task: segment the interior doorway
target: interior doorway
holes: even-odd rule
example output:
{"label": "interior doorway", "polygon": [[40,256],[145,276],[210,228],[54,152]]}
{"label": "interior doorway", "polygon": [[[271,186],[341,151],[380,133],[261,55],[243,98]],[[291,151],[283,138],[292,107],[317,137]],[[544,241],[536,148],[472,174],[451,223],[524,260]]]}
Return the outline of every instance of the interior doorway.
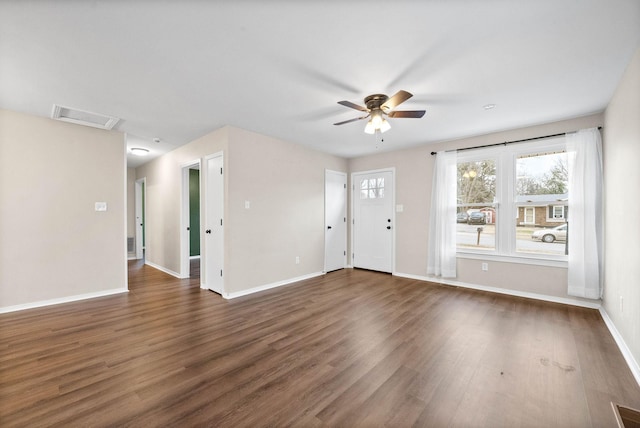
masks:
{"label": "interior doorway", "polygon": [[144,258],[144,253],[146,237],[145,217],[146,205],[146,177],[136,180],[134,189],[135,199],[135,217],[136,221],[135,230],[136,242],[135,246],[136,252],[136,259],[140,260]]}
{"label": "interior doorway", "polygon": [[201,180],[200,175],[201,163],[199,159],[182,165],[182,182],[181,191],[182,199],[180,243],[181,241],[181,259],[180,278],[186,278],[200,276],[201,236],[200,216],[201,194]]}

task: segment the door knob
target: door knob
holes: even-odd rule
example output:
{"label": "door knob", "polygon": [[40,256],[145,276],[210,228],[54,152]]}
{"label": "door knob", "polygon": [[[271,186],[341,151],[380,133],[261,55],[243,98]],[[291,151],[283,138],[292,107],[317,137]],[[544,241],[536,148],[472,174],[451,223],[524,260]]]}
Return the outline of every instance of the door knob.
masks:
{"label": "door knob", "polygon": [[207,229],[205,232],[205,233],[210,234],[211,234],[211,229]]}
{"label": "door knob", "polygon": [[389,230],[391,229],[391,226],[389,226],[385,227]]}

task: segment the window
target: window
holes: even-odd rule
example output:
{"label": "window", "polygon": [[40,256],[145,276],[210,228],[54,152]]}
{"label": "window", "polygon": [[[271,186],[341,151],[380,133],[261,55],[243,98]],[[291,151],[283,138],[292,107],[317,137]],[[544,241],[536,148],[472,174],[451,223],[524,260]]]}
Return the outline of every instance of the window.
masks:
{"label": "window", "polygon": [[566,244],[564,237],[542,240],[537,236],[550,235],[544,231],[566,223],[568,192],[567,157],[564,137],[546,140],[458,152],[457,165],[457,213],[466,213],[466,221],[457,220],[456,244],[459,253],[475,253],[557,260],[566,260]]}
{"label": "window", "polygon": [[566,218],[567,207],[563,205],[552,205],[554,206],[549,206],[549,217],[548,217],[550,221],[555,221],[560,220],[564,221]]}
{"label": "window", "polygon": [[380,178],[362,179],[360,185],[360,199],[369,199],[384,198],[384,193],[385,181],[384,177]]}

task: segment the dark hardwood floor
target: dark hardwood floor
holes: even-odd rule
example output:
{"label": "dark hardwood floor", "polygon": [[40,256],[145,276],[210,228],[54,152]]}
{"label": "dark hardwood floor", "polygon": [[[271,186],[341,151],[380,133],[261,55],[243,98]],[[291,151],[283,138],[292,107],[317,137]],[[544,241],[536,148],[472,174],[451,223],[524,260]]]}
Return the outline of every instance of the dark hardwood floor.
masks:
{"label": "dark hardwood floor", "polygon": [[0,315],[0,427],[66,426],[213,426],[217,427],[308,426],[609,427],[616,426],[610,401],[640,409],[640,390],[597,311],[427,283],[373,272],[347,269],[269,291],[229,301],[199,287],[198,280],[178,280],[139,262],[130,262],[130,293]]}

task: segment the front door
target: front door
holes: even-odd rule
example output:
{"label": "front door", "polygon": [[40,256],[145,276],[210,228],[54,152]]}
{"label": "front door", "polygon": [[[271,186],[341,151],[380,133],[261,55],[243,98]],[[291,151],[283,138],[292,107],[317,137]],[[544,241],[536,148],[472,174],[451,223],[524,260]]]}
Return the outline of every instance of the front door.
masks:
{"label": "front door", "polygon": [[352,175],[353,190],[352,194],[353,204],[353,266],[355,267],[385,272],[393,272],[393,253],[394,215],[393,211],[394,197],[393,171],[388,170],[363,173],[356,173]]}
{"label": "front door", "polygon": [[345,267],[346,263],[347,234],[346,219],[347,190],[346,187],[346,173],[327,170],[325,173],[325,272],[341,269]]}

